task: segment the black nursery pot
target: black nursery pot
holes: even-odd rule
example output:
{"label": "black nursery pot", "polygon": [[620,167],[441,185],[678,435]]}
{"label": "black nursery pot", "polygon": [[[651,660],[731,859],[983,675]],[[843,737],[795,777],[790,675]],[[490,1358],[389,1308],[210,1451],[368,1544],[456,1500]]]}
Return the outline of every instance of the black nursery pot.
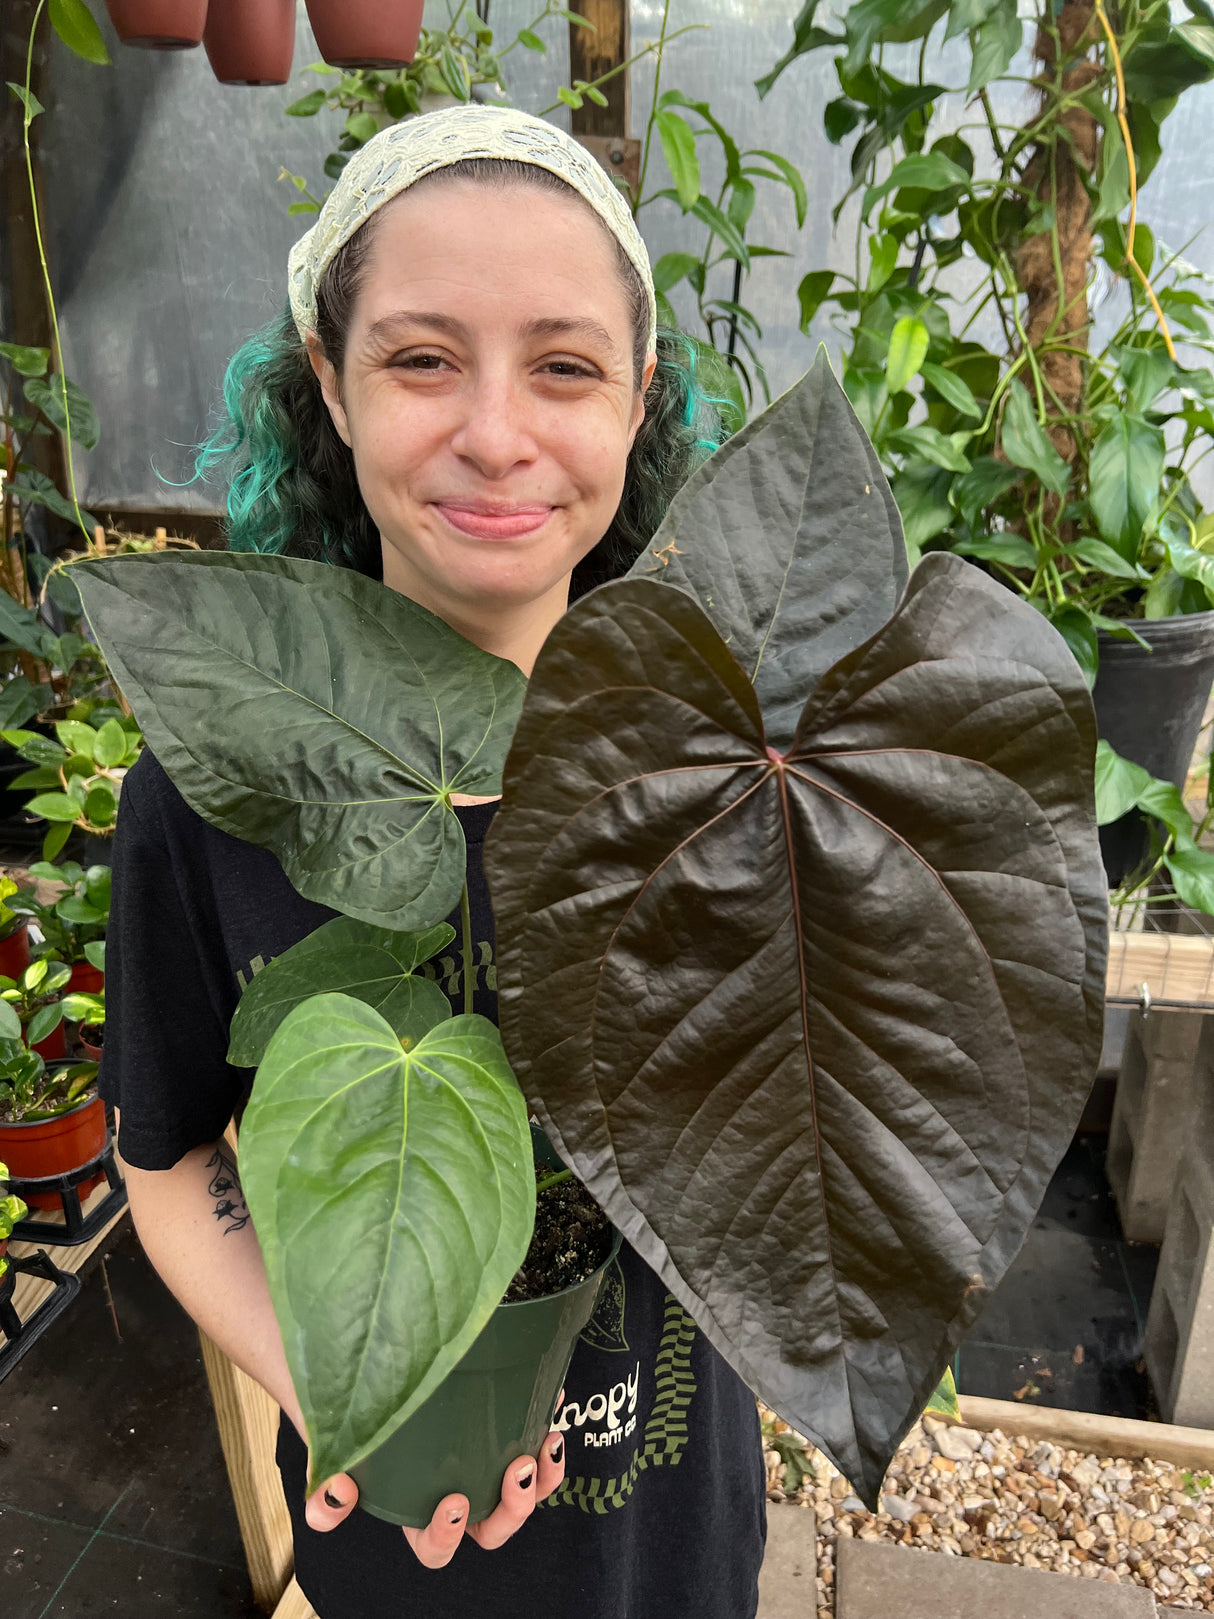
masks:
{"label": "black nursery pot", "polygon": [[[1119,753],[1152,773],[1182,788],[1214,678],[1214,610],[1164,619],[1134,622],[1134,629],[1151,645],[1151,652],[1130,640],[1099,631],[1099,671],[1093,694],[1099,735]],[[1143,864],[1149,849],[1149,826],[1138,811],[1133,811],[1100,830],[1101,849],[1109,884],[1114,886]]]}
{"label": "black nursery pot", "polygon": [[[591,1277],[558,1293],[539,1299],[499,1305],[473,1346],[431,1396],[380,1448],[350,1470],[359,1487],[359,1505],[376,1517],[397,1525],[425,1528],[443,1496],[460,1492],[469,1498],[469,1523],[483,1521],[498,1505],[507,1464],[524,1455],[536,1456],[549,1430],[576,1342],[594,1311],[605,1272],[618,1253],[622,1238],[617,1230],[608,1257]],[[545,1136],[532,1126],[536,1162],[563,1168]]]}

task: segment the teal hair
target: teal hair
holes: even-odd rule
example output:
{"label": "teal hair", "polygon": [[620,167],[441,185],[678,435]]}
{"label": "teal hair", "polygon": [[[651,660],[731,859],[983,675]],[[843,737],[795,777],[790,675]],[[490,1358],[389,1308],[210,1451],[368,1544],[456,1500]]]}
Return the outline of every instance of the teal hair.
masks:
{"label": "teal hair", "polygon": [[[351,452],[336,432],[288,310],[242,345],[228,366],[223,385],[224,420],[198,451],[194,470],[200,478],[227,477],[227,537],[230,550],[306,557],[351,567],[377,578],[381,568],[380,538],[358,490]],[[657,337],[657,366],[645,396],[646,412],[630,453],[620,505],[604,538],[580,566],[574,583],[577,593],[624,573],[653,537],[677,489],[723,439],[720,406],[699,384],[699,348],[686,334],[662,328]]]}

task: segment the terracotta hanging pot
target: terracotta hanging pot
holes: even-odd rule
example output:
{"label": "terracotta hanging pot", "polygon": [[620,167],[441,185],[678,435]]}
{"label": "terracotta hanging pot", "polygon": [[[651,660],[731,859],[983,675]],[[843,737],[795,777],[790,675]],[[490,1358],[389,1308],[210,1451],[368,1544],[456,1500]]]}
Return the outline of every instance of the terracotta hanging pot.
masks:
{"label": "terracotta hanging pot", "polygon": [[423,0],[306,0],[308,14],[318,47],[325,61],[342,68],[397,68],[411,63],[417,47],[422,19]]}
{"label": "terracotta hanging pot", "polygon": [[201,44],[207,13],[207,0],[106,0],[106,7],[116,31],[124,44],[147,49],[170,50],[190,48]]}
{"label": "terracotta hanging pot", "polygon": [[261,85],[284,84],[289,81],[294,49],[295,19],[295,0],[209,0],[204,38],[206,52],[216,79],[225,84]]}

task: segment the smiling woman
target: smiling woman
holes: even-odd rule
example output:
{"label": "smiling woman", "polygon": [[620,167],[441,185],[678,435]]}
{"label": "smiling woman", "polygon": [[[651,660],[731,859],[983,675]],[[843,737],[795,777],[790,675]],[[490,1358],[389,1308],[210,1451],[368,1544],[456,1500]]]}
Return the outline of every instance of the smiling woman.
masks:
{"label": "smiling woman", "polygon": [[[467,106],[385,130],[350,162],[315,226],[291,254],[289,311],[237,352],[225,381],[228,420],[199,454],[199,472],[227,472],[230,549],[336,563],[312,581],[348,628],[311,660],[321,709],[343,680],[357,686],[375,735],[405,728],[409,671],[444,682],[446,709],[476,729],[477,703],[508,707],[571,598],[626,571],[650,541],[675,492],[722,436],[714,408],[697,386],[695,346],[656,327],[652,272],[634,222],[605,173],[562,132],[520,113]],[[625,1242],[574,1354],[553,1432],[506,1468],[498,1504],[474,1524],[467,1495],[446,1494],[427,1527],[403,1531],[360,1510],[355,1479],[339,1472],[309,1494],[306,1427],[267,1286],[263,1249],[276,1265],[277,1236],[256,1211],[256,1131],[245,1134],[246,1185],[260,1230],[229,1217],[244,1195],[235,1163],[219,1207],[213,1170],[229,1120],[242,1113],[251,1075],[228,1063],[228,1029],[247,981],[334,917],[297,891],[274,856],[194,812],[149,750],[127,779],[115,854],[103,1092],[119,1106],[132,1211],[151,1260],[207,1334],[282,1405],[279,1460],[295,1532],[296,1576],[321,1619],[431,1618],[556,1619],[754,1619],[763,1538],[764,1478],[754,1398],[637,1253]],[[439,991],[467,1011],[496,1018],[495,934],[480,852],[497,803],[451,796],[467,853],[462,955],[431,963]],[[291,691],[302,691],[310,652],[265,606],[253,565],[233,635],[272,643]],[[340,570],[353,569],[396,590],[403,639],[387,647],[359,603],[372,588]],[[360,797],[341,760],[315,744],[310,710],[298,742],[308,772]],[[473,642],[435,672],[423,644],[449,633],[414,602]],[[456,1305],[423,1286],[403,1339]],[[336,1259],[336,1287],[374,1233],[361,1232]],[[325,1168],[339,1187],[355,1173],[343,1160]],[[176,639],[165,650],[179,676],[187,656]],[[308,848],[323,865],[329,853],[321,834]],[[459,1231],[434,1236],[457,1251]],[[174,1016],[160,1014],[171,982]]]}

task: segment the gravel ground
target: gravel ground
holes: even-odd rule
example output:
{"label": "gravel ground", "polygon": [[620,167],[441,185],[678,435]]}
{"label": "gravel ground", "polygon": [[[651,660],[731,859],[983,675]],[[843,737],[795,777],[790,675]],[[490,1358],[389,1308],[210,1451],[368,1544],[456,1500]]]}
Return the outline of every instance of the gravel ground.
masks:
{"label": "gravel ground", "polygon": [[818,1532],[818,1619],[829,1619],[833,1611],[834,1545],[838,1536],[891,1541],[934,1550],[1067,1573],[1083,1578],[1143,1584],[1169,1605],[1214,1613],[1214,1481],[1163,1462],[1103,1458],[994,1430],[986,1434],[924,1418],[909,1434],[888,1471],[879,1514],[869,1514],[828,1460],[761,1407],[767,1454],[769,1500],[802,1502],[816,1511]]}

